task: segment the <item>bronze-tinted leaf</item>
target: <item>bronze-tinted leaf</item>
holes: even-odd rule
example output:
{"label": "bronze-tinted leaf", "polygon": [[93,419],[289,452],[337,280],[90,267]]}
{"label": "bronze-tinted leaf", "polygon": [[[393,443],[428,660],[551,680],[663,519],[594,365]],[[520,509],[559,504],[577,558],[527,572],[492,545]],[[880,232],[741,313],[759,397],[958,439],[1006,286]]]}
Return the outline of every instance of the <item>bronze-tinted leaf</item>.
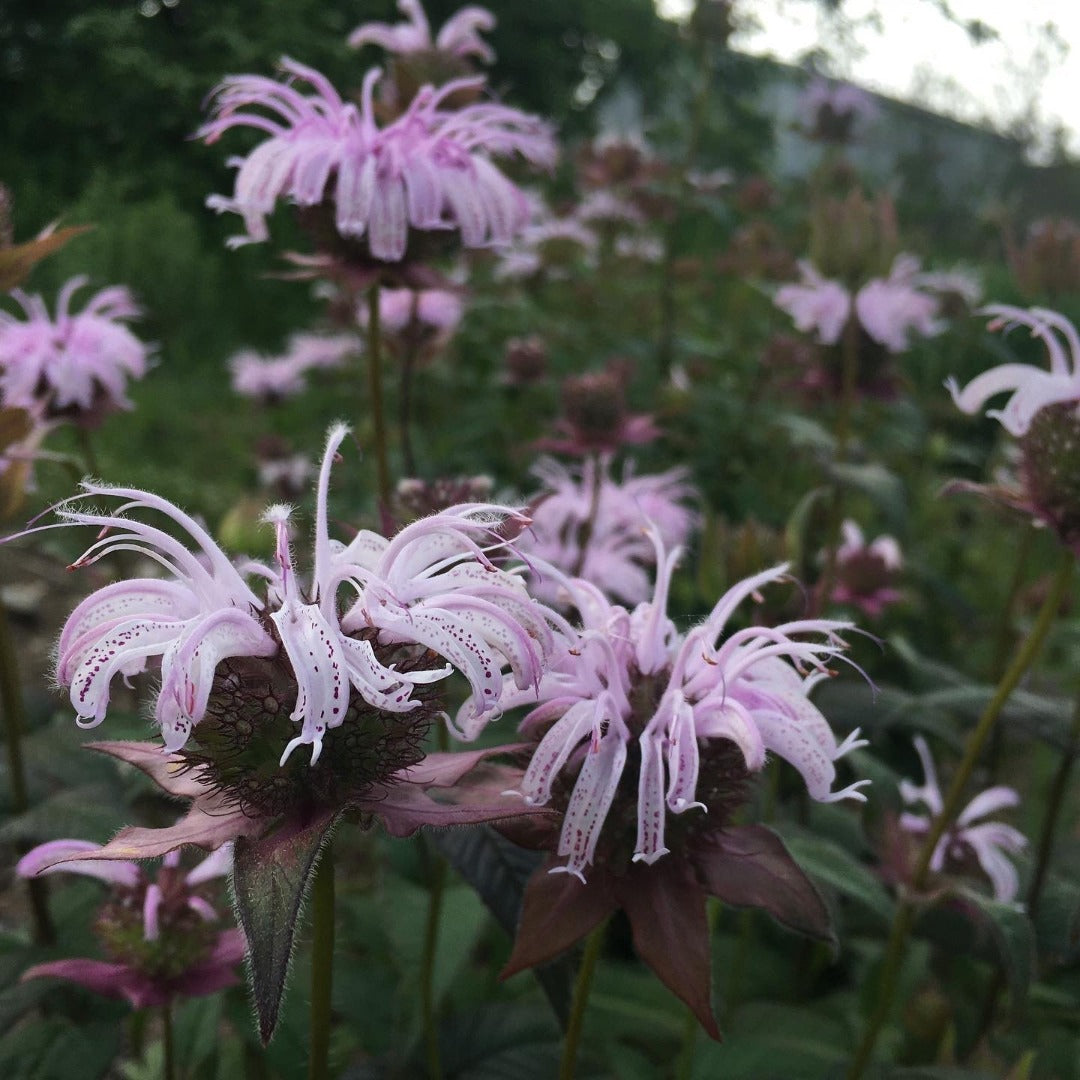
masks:
{"label": "bronze-tinted leaf", "polygon": [[654,865],[636,864],[627,875],[614,880],[616,896],[630,919],[635,949],[640,957],[666,986],[688,1006],[711,1037],[720,1040],[720,1033],[713,1013],[711,993],[711,949],[706,907],[706,895],[686,862],[667,855]]}
{"label": "bronze-tinted leaf", "polygon": [[550,962],[572,946],[612,914],[617,906],[609,875],[592,867],[590,877],[585,884],[571,874],[548,872],[561,862],[550,859],[534,872],[526,887],[520,920],[512,954],[500,977],[504,979],[522,970]]}
{"label": "bronze-tinted leaf", "polygon": [[694,858],[702,882],[709,893],[734,906],[760,908],[791,929],[832,942],[834,937],[828,910],[816,888],[792,857],[779,837],[764,825],[748,825],[705,834],[698,839]]}

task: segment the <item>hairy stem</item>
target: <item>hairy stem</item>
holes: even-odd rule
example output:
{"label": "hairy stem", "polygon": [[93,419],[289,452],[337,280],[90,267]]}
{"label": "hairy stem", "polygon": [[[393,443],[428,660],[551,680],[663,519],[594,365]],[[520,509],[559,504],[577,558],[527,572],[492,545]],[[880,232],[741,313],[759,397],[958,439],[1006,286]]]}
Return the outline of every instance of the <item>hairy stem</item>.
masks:
{"label": "hairy stem", "polygon": [[[842,372],[840,394],[834,432],[836,450],[834,463],[841,466],[847,461],[858,376],[860,325],[853,311],[845,327],[842,340]],[[826,606],[835,581],[840,535],[844,512],[844,488],[838,477],[834,477],[832,495],[830,500],[824,569],[815,591],[815,607],[819,612]]]}
{"label": "hairy stem", "polygon": [[309,1080],[328,1080],[335,925],[335,892],[333,851],[328,843],[320,855],[312,890],[313,919],[314,927],[312,950]]}
{"label": "hairy stem", "polygon": [[959,811],[966,788],[987,738],[1013,690],[1038,656],[1070,587],[1076,558],[1066,549],[1051,588],[1034,624],[1002,678],[967,743],[964,755],[954,774],[940,814],[934,820],[921,847],[912,878],[909,894],[901,897],[893,923],[881,976],[877,1002],[847,1074],[847,1080],[858,1080],[863,1076],[891,1007],[907,939],[913,923],[916,909],[913,898],[925,889],[934,852]]}
{"label": "hairy stem", "polygon": [[371,285],[368,293],[367,364],[370,404],[374,429],[378,496],[382,508],[385,512],[391,504],[391,494],[387,436],[383,396],[380,309],[380,286],[376,283]]}
{"label": "hairy stem", "polygon": [[588,1000],[594,973],[602,947],[606,928],[606,921],[589,933],[575,983],[559,1072],[559,1080],[573,1080]]}

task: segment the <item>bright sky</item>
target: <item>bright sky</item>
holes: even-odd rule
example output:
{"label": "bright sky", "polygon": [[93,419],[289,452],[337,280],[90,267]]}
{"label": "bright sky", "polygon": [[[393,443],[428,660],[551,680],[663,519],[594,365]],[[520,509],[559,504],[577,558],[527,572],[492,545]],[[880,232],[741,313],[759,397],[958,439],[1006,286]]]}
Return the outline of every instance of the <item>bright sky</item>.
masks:
{"label": "bright sky", "polygon": [[[963,29],[950,23],[940,12],[938,0],[846,0],[843,9],[859,25],[872,11],[881,11],[880,29],[864,24],[844,41],[839,41],[816,0],[738,0],[736,12],[757,22],[758,28],[739,31],[731,45],[741,50],[793,63],[824,43],[836,63],[828,72],[902,100],[909,100],[963,119],[978,120],[989,115],[1000,126],[1025,113],[1034,100],[1041,129],[1060,122],[1068,129],[1068,146],[1080,155],[1080,0],[946,0],[959,19],[979,19],[1000,32],[1000,39],[975,46]],[[692,8],[694,0],[656,0],[660,13],[680,18]],[[1051,45],[1038,29],[1051,21],[1056,24],[1063,47]]]}

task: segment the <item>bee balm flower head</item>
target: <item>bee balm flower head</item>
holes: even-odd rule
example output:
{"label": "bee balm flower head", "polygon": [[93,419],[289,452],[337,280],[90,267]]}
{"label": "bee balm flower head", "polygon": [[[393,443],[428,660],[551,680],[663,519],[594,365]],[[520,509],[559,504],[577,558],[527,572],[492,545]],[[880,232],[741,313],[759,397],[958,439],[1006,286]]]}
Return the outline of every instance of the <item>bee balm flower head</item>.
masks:
{"label": "bee balm flower head", "polygon": [[[211,117],[197,133],[211,143],[233,127],[252,127],[270,136],[245,158],[235,160],[238,170],[233,197],[213,196],[207,202],[214,210],[236,212],[243,217],[247,233],[231,240],[233,245],[268,239],[266,220],[280,197],[302,208],[326,206],[338,235],[351,239],[365,238],[371,260],[395,263],[405,258],[411,232],[457,232],[466,248],[507,245],[529,217],[526,196],[496,168],[491,158],[518,155],[536,166],[552,167],[556,156],[554,140],[546,123],[508,107],[483,101],[449,112],[443,105],[457,90],[478,85],[474,79],[455,80],[439,88],[421,87],[403,114],[381,129],[376,121],[373,95],[380,73],[376,68],[366,75],[359,105],[343,100],[325,76],[286,58],[281,62],[289,82],[248,75],[227,78],[215,91]],[[310,89],[306,94],[297,84],[305,82]]]}

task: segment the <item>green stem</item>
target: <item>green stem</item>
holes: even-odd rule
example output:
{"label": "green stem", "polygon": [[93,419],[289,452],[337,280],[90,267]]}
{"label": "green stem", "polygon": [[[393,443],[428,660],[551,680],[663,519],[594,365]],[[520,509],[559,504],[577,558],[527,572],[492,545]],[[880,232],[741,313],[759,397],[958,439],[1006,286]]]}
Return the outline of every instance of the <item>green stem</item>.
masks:
{"label": "green stem", "polygon": [[1005,673],[966,745],[964,756],[955,772],[940,814],[935,819],[921,847],[912,878],[909,894],[901,898],[894,919],[882,971],[877,1002],[847,1074],[847,1080],[859,1080],[868,1065],[882,1027],[890,1010],[909,932],[914,921],[915,903],[911,898],[925,889],[934,852],[958,813],[966,788],[987,738],[1012,692],[1037,657],[1048,635],[1072,581],[1075,559],[1071,552],[1066,550],[1050,591],[1031,630]]}
{"label": "green stem", "polygon": [[316,871],[312,891],[314,929],[313,933],[311,987],[309,1080],[328,1080],[335,921],[335,893],[333,852],[329,843],[322,851]]}
{"label": "green stem", "polygon": [[[1033,547],[1036,530],[1035,524],[1029,524],[1025,529],[1016,554],[1013,574],[995,634],[995,643],[988,675],[989,681],[996,684],[1004,671],[1014,639],[1014,624],[1019,596],[1024,581],[1027,563]],[[988,750],[988,766],[991,776],[996,776],[1002,748],[1002,733],[1000,728],[995,727]]]}
{"label": "green stem", "polygon": [[574,1080],[577,1056],[584,1025],[585,1014],[593,977],[602,947],[606,926],[606,920],[592,931],[588,937],[575,983],[558,1078],[562,1080]]}
{"label": "green stem", "polygon": [[163,1039],[163,1080],[175,1080],[176,1074],[174,1037],[172,1007],[171,1002],[166,1002],[162,1007]]}
{"label": "green stem", "polygon": [[378,495],[383,511],[388,510],[391,504],[390,474],[388,460],[388,449],[383,396],[380,309],[379,298],[380,286],[376,283],[370,286],[368,294],[368,312],[367,363],[370,404],[374,428]]}
{"label": "green stem", "polygon": [[[7,752],[10,792],[12,813],[19,816],[27,811],[29,803],[25,764],[22,749],[22,739],[27,727],[27,720],[14,641],[5,605],[0,598],[0,710],[2,710],[4,735]],[[26,881],[34,929],[32,934],[37,944],[52,944],[55,940],[55,931],[48,906],[47,884],[43,879],[31,878]]]}
{"label": "green stem", "polygon": [[441,1080],[442,1071],[434,993],[434,972],[447,870],[446,861],[431,850],[430,892],[421,963],[421,1006],[426,1058],[429,1080]]}
{"label": "green stem", "polygon": [[1027,909],[1030,918],[1034,919],[1040,906],[1045,879],[1054,845],[1054,839],[1058,826],[1070,775],[1080,751],[1080,696],[1078,696],[1074,709],[1068,741],[1051,784],[1047,799],[1047,809],[1040,835],[1035,862],[1035,867],[1027,895]]}
{"label": "green stem", "polygon": [[[841,390],[834,432],[836,448],[835,463],[840,466],[847,461],[858,376],[860,325],[853,313],[846,324],[841,344],[842,358]],[[826,563],[816,589],[816,608],[819,612],[826,606],[835,580],[840,536],[844,512],[844,488],[838,477],[834,477],[832,496],[830,501],[826,547]]]}

